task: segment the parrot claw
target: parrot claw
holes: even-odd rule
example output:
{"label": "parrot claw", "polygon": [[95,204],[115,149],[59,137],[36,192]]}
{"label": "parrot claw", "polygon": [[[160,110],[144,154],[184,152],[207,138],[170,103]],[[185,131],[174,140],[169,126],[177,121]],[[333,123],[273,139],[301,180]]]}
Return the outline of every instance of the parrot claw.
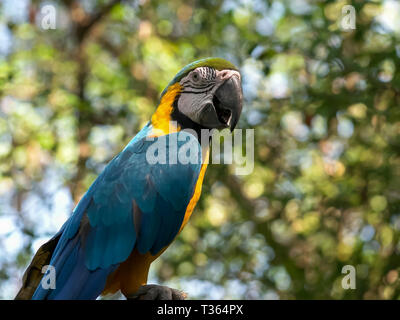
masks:
{"label": "parrot claw", "polygon": [[157,285],[142,285],[137,292],[132,295],[126,297],[129,300],[183,300],[187,298],[187,294],[185,292],[165,286]]}

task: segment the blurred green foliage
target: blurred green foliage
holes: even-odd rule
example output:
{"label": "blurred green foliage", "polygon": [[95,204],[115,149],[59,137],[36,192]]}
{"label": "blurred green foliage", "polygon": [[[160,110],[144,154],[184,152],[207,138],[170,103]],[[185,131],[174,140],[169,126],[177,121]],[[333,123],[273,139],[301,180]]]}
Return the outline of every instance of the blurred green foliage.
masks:
{"label": "blurred green foliage", "polygon": [[[59,228],[81,196],[112,157],[121,150],[149,119],[155,109],[160,92],[180,68],[190,62],[206,56],[221,56],[238,65],[243,75],[245,106],[239,128],[255,128],[255,169],[250,176],[234,176],[232,166],[209,165],[202,196],[189,224],[175,242],[153,266],[150,280],[186,290],[192,298],[297,299],[400,299],[400,241],[400,64],[400,5],[394,1],[257,1],[238,0],[170,1],[126,1],[102,0],[16,1],[2,0],[0,12],[0,298],[12,298],[18,288],[24,270],[36,249]],[[340,29],[342,6],[352,4],[356,13],[356,30]],[[342,267],[349,264],[355,266],[357,273],[356,290],[342,289]],[[56,30],[42,28],[42,6],[48,4],[57,8]]]}

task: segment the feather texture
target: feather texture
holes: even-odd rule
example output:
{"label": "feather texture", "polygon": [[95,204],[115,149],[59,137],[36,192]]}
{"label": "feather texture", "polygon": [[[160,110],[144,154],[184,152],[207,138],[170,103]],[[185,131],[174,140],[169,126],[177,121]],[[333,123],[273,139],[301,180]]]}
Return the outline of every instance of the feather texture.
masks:
{"label": "feather texture", "polygon": [[[119,265],[129,257],[135,246],[142,255],[149,252],[154,256],[171,243],[179,231],[184,219],[186,209],[191,199],[200,172],[201,147],[196,139],[190,139],[189,133],[183,131],[157,137],[150,140],[145,137],[152,131],[149,123],[107,166],[88,190],[75,209],[72,215],[59,232],[57,245],[52,255],[50,263],[56,270],[56,290],[46,290],[39,284],[32,298],[37,299],[94,299],[101,293],[108,277]],[[183,144],[191,144],[190,148],[198,153],[198,163],[160,163],[150,164],[147,159],[149,147],[156,143],[166,146],[166,159],[170,151],[175,153]],[[174,144],[170,143],[170,139],[174,139]],[[177,148],[170,148],[171,144]],[[134,225],[140,223],[139,227]]]}

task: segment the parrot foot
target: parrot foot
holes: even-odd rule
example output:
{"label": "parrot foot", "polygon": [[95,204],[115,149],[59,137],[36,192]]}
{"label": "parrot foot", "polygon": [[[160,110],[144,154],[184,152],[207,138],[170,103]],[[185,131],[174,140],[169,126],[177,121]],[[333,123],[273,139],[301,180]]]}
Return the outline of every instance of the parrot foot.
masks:
{"label": "parrot foot", "polygon": [[188,296],[185,292],[165,286],[157,285],[142,285],[136,293],[127,297],[128,300],[183,300]]}

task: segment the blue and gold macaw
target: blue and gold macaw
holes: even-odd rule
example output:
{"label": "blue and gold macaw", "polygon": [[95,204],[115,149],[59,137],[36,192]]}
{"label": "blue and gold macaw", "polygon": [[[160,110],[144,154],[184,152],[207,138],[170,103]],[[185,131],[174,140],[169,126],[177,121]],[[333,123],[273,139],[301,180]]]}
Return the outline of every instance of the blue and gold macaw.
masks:
{"label": "blue and gold macaw", "polygon": [[[208,151],[201,147],[200,130],[207,129],[235,128],[242,110],[242,91],[240,74],[234,65],[222,58],[206,58],[189,64],[178,73],[161,94],[159,105],[148,123],[106,167],[94,182],[76,206],[71,216],[56,235],[39,249],[25,273],[22,288],[15,299],[95,299],[100,295],[120,291],[127,297],[134,295],[146,283],[150,265],[170,244],[187,223],[200,196],[204,176],[207,166]],[[201,162],[149,163],[148,152],[159,139],[165,139],[167,151],[176,153],[183,144],[188,144],[191,150],[197,150]],[[46,265],[52,266],[56,272],[56,287],[47,289],[41,284],[42,268]],[[173,148],[168,142],[176,138],[178,148]]]}

